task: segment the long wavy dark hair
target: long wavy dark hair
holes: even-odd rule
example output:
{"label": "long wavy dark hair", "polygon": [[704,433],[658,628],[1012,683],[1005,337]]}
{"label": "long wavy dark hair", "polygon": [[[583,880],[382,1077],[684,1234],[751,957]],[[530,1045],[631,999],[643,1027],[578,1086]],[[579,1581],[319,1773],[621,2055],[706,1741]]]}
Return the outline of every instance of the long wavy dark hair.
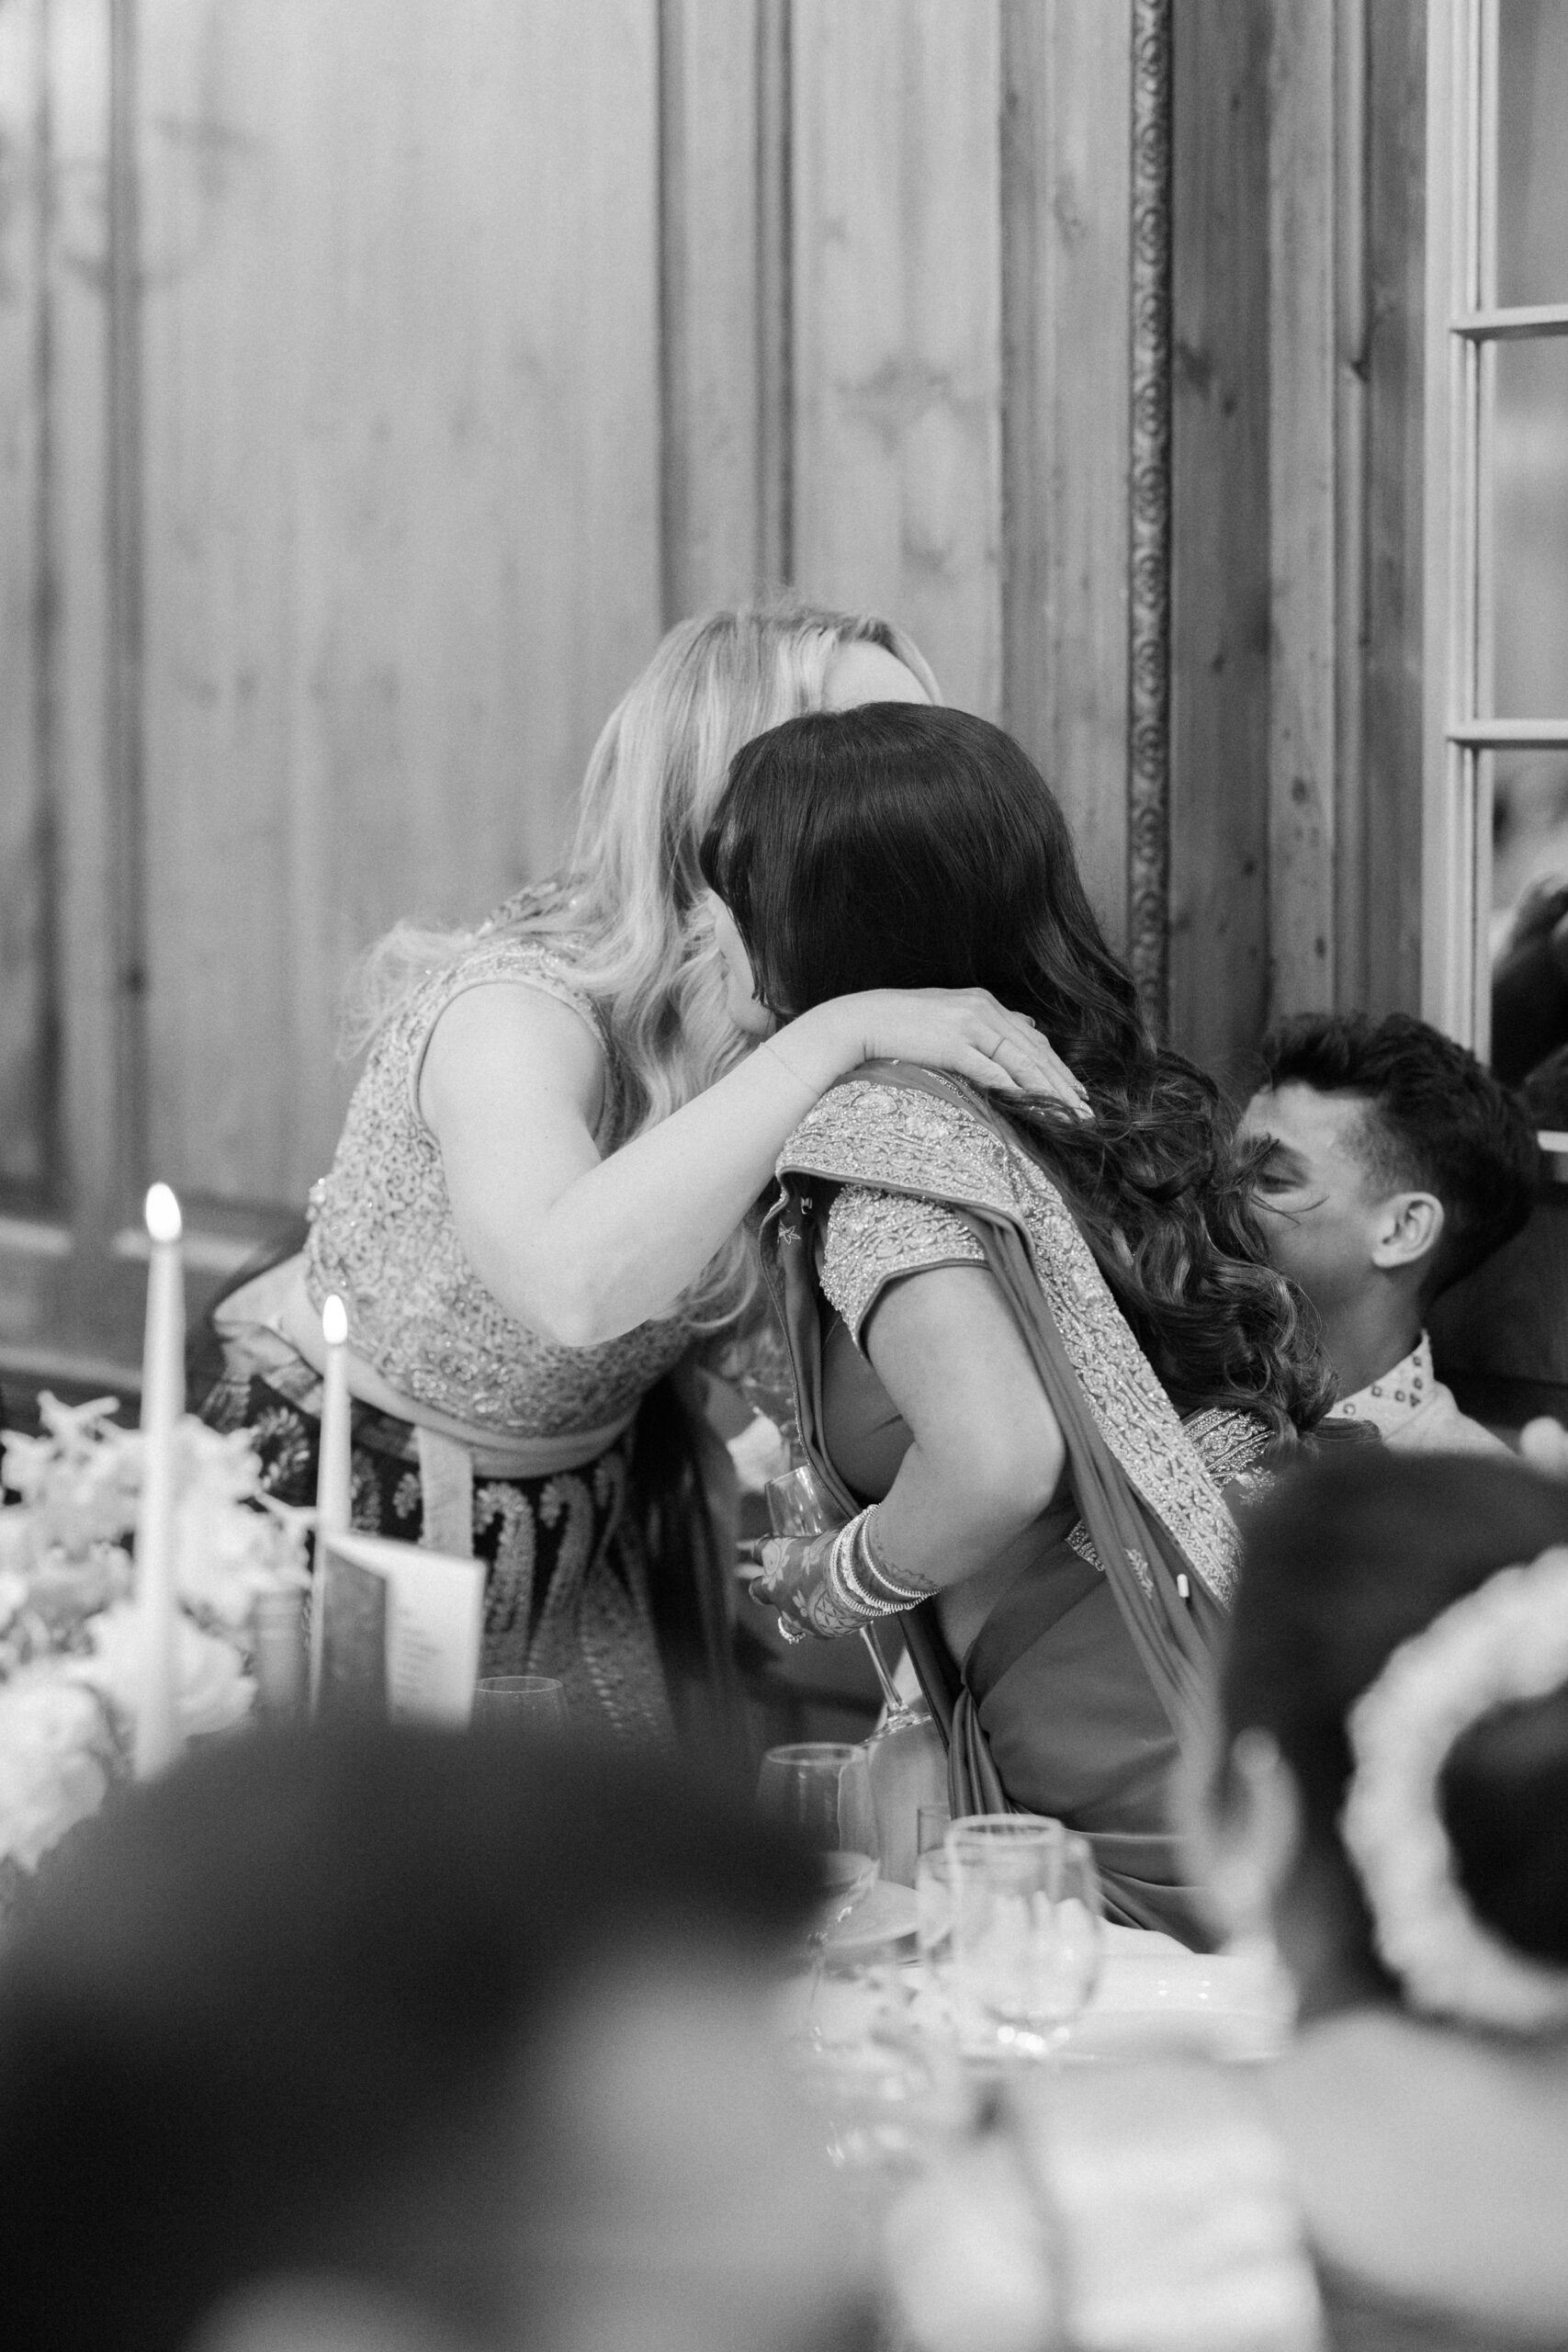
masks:
{"label": "long wavy dark hair", "polygon": [[984,986],[1012,1009],[1029,1013],[1088,1089],[1095,1116],[1080,1124],[1053,1101],[996,1098],[1025,1146],[1062,1187],[1113,1294],[1166,1389],[1182,1410],[1215,1403],[1259,1412],[1280,1431],[1313,1425],[1332,1397],[1332,1376],[1293,1290],[1268,1266],[1249,1201],[1251,1161],[1236,1149],[1214,1083],[1149,1033],[1129,973],[1109,950],[1084,889],[1066,822],[1044,779],[1019,746],[998,727],[955,709],[886,703],[784,721],[740,750],[700,853],[704,876],[736,920],[764,1001],[784,1019],[840,994],[881,988]]}

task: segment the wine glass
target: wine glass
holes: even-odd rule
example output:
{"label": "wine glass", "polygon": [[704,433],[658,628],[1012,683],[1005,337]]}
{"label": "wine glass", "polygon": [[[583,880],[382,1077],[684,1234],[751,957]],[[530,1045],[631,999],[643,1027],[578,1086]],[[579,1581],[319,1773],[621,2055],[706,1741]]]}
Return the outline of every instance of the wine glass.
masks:
{"label": "wine glass", "polygon": [[[811,1540],[841,1525],[843,1518],[809,1464],[798,1466],[767,1482],[765,1497],[773,1535]],[[907,1724],[928,1719],[923,1701],[906,1702],[888,1669],[873,1628],[864,1624],[860,1630],[888,1712],[883,1729],[903,1728]]]}
{"label": "wine glass", "polygon": [[477,1684],[471,1720],[485,1728],[511,1731],[559,1731],[568,1724],[568,1711],[562,1681],[535,1673],[481,1678]]}
{"label": "wine glass", "polygon": [[877,1877],[880,1849],[866,1755],[861,1747],[842,1743],[801,1743],[771,1749],[763,1757],[757,1791],[760,1815],[806,1847],[812,1858],[819,1897],[817,1934],[823,1938],[846,1918]]}
{"label": "wine glass", "polygon": [[953,1992],[964,2046],[978,2054],[1041,2059],[1057,2050],[1093,1992],[1100,1972],[1103,1934],[1099,1881],[1088,1843],[1057,1821],[1020,1815],[969,1816],[952,1824],[945,1839],[952,1906]]}

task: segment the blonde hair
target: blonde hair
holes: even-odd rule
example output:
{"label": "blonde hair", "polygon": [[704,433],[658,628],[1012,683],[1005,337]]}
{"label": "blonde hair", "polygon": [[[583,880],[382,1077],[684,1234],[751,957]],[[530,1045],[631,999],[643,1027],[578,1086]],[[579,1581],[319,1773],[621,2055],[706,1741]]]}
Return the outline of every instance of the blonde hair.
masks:
{"label": "blonde hair", "polygon": [[[731,760],[741,746],[782,720],[823,707],[829,669],[840,650],[857,641],[879,646],[905,664],[936,702],[942,695],[925,659],[903,631],[875,616],[840,613],[784,597],[688,619],[671,628],[606,722],[587,764],[570,866],[553,883],[519,893],[478,930],[440,932],[400,922],[367,954],[352,984],[344,1043],[351,1053],[365,1046],[431,973],[460,958],[479,937],[571,934],[573,978],[603,1009],[616,1049],[625,1095],[622,1143],[670,1114],[735,1065],[747,1047],[725,1011],[722,972],[709,926],[698,920],[705,887],[697,864],[697,849],[723,791]],[[750,1299],[756,1280],[743,1234],[728,1240],[679,1305],[681,1314],[709,1329],[732,1322]]]}

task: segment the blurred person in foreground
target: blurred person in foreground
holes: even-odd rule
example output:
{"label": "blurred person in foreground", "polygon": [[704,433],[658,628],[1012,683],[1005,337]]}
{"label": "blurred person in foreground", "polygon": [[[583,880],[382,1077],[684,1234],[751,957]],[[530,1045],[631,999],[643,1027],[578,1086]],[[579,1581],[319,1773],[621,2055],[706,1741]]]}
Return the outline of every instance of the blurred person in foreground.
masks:
{"label": "blurred person in foreground", "polygon": [[1568,2346],[1568,1487],[1510,1461],[1355,1454],[1321,1461],[1285,1480],[1253,1518],[1219,1698],[1216,1752],[1196,1807],[1202,1870],[1222,1923],[1237,1935],[1270,1929],[1299,2000],[1298,2031],[1280,2055],[1257,2069],[1179,2054],[1020,2084],[993,2131],[908,2198],[895,2222],[890,2258],[918,2352],[1043,2352],[1044,2346],[1116,2346],[1116,2352],[1539,2352]]}
{"label": "blurred person in foreground", "polygon": [[1524,1227],[1540,1182],[1538,1146],[1525,1108],[1464,1047],[1415,1017],[1311,1014],[1285,1023],[1264,1043],[1265,1080],[1246,1107],[1237,1134],[1260,1153],[1255,1185],[1259,1219],[1273,1263],[1297,1283],[1315,1310],[1340,1392],[1327,1422],[1361,1421],[1396,1450],[1506,1452],[1502,1440],[1461,1411],[1450,1390],[1436,1379],[1424,1317],[1435,1297],[1483,1262]]}
{"label": "blurred person in foreground", "polygon": [[861,2342],[857,2278],[836,2222],[831,2183],[779,2078],[772,2021],[780,1959],[807,1917],[810,1893],[797,1856],[689,1778],[596,1752],[407,1730],[247,1736],[187,1763],[79,1835],[0,1962],[0,2203],[6,2240],[2,2310],[8,2341],[34,2352],[834,2352]]}

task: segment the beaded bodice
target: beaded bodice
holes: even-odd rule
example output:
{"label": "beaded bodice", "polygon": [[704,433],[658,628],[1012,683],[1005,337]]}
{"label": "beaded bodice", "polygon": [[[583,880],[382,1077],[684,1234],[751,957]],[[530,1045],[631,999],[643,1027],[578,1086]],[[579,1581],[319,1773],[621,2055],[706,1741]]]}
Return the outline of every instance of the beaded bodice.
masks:
{"label": "beaded bodice", "polygon": [[346,1303],[354,1351],[408,1398],[499,1436],[536,1438],[594,1430],[624,1419],[685,1350],[691,1334],[679,1318],[645,1324],[610,1341],[581,1350],[557,1345],[509,1315],[469,1267],[454,1226],[439,1146],[419,1111],[418,1080],[425,1046],[440,1012],[466,989],[500,981],[536,988],[570,1007],[592,1029],[605,1057],[605,1099],[595,1140],[603,1153],[615,1148],[624,1096],[614,1042],[597,1004],[573,982],[570,936],[522,937],[491,930],[423,982],[378,1035],[352,1099],[332,1169],[310,1191],[306,1286],[316,1308],[335,1289]]}

